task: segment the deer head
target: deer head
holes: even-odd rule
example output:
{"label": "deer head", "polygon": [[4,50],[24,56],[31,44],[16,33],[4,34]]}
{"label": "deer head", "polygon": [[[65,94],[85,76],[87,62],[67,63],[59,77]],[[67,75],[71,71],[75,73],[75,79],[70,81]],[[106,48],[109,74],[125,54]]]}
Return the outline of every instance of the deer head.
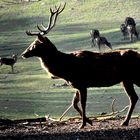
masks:
{"label": "deer head", "polygon": [[55,26],[58,15],[65,9],[66,4],[66,2],[62,8],[61,5],[58,7],[55,6],[55,9],[50,8],[50,14],[48,26],[46,28],[42,23],[40,28],[37,24],[37,27],[39,31],[40,32],[36,32],[26,31],[26,34],[29,36],[37,36],[37,37],[26,50],[22,53],[22,57],[25,58],[36,56],[36,57],[40,57],[44,54],[47,53],[48,50],[51,51],[55,49],[56,51],[56,48],[55,47],[47,37],[44,37],[44,35],[48,34],[52,29]]}

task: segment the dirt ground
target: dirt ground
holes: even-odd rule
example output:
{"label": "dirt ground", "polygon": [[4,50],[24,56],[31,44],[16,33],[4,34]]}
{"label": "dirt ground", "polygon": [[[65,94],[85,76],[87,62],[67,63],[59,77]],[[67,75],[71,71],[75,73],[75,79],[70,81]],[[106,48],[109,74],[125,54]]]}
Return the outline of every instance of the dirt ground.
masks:
{"label": "dirt ground", "polygon": [[120,124],[122,120],[123,119],[107,120],[103,120],[101,121],[97,120],[93,120],[93,126],[88,125],[83,129],[82,129],[77,128],[81,125],[81,121],[77,120],[68,121],[59,123],[47,123],[49,124],[43,123],[39,123],[33,122],[35,123],[30,123],[24,122],[26,123],[20,123],[9,125],[0,125],[0,140],[140,140],[140,118],[130,119],[130,123],[128,127],[121,127]]}

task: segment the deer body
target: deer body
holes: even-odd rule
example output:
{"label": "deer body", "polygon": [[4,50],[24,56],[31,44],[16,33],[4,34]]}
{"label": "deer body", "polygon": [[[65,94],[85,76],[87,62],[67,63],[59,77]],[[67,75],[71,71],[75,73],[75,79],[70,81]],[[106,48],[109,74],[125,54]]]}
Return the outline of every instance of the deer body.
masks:
{"label": "deer body", "polygon": [[90,34],[92,38],[92,48],[94,44],[94,47],[96,45],[99,49],[100,52],[101,50],[101,46],[104,45],[108,47],[112,50],[111,42],[110,44],[105,37],[100,36],[100,34],[98,30],[91,30]]}
{"label": "deer body", "polygon": [[136,24],[134,19],[130,17],[126,17],[125,22],[124,20],[124,24],[121,24],[120,29],[124,37],[124,39],[125,39],[127,35],[128,35],[131,42],[135,41],[134,40],[134,36],[135,38],[136,36],[137,40],[139,35],[136,29]]}
{"label": "deer body", "polygon": [[[57,16],[62,12],[65,6],[60,10],[60,6],[55,12],[50,8],[51,14],[50,21],[48,27],[46,28],[42,25],[43,30],[38,27],[41,32],[27,32],[26,31],[27,35],[33,36],[33,35],[37,36],[37,39],[22,53],[22,57],[25,58],[33,57],[34,56],[39,58],[43,66],[48,72],[57,77],[59,77],[65,80],[73,87],[77,89],[73,99],[72,103],[74,107],[81,116],[82,118],[82,123],[80,128],[84,128],[87,122],[92,125],[92,121],[86,117],[86,111],[87,89],[89,87],[106,87],[114,85],[120,83],[122,83],[125,90],[129,98],[130,102],[129,109],[124,121],[123,121],[122,125],[128,125],[130,119],[134,108],[138,98],[134,89],[134,84],[140,87],[140,78],[139,74],[140,68],[140,53],[130,50],[122,50],[114,51],[106,53],[99,53],[87,51],[79,51],[67,54],[59,51],[55,46],[48,38],[43,36],[47,33],[54,27],[56,20]],[[79,108],[78,104],[79,100],[81,104],[81,108]],[[52,25],[52,19],[54,15],[54,21]]]}
{"label": "deer body", "polygon": [[14,72],[14,68],[13,67],[17,60],[17,56],[16,55],[12,55],[12,58],[0,58],[0,63],[1,67],[4,63],[4,65],[8,65],[11,66],[12,72]]}
{"label": "deer body", "polygon": [[[134,84],[135,84],[140,87],[140,78],[139,74],[140,68],[139,69],[140,61],[140,54],[134,51],[130,50],[122,50],[114,51],[106,53],[99,53],[87,51],[79,51],[68,54],[61,52],[58,50],[56,48],[50,41],[46,36],[43,41],[45,42],[40,42],[40,44],[32,44],[34,47],[31,46],[23,52],[22,56],[26,58],[34,56],[39,57],[44,68],[53,75],[61,78],[65,80],[73,87],[77,89],[76,95],[74,100],[73,103],[75,103],[75,100],[80,100],[80,97],[86,100],[87,93],[86,92],[88,87],[108,87],[122,82],[124,86],[124,88],[127,92],[130,99],[131,104],[135,105],[138,98],[134,90],[133,85]],[[132,112],[130,112],[130,113],[126,118],[127,121],[124,124],[128,125],[128,122],[130,118]],[[82,126],[83,127],[84,127],[86,122],[90,123],[88,119],[86,117],[86,120]],[[81,105],[86,103],[86,101],[83,101],[83,103],[81,101]],[[73,105],[77,107],[77,103]],[[132,111],[134,107],[130,107]],[[78,111],[81,115],[82,117],[81,111]],[[129,94],[129,87],[131,92]],[[134,98],[134,102],[133,104],[133,100]],[[84,106],[85,109],[85,104]]]}
{"label": "deer body", "polygon": [[[69,54],[65,54],[58,51],[56,56],[52,55],[51,56],[52,61],[46,62],[47,58],[47,56],[41,58],[41,61],[46,69],[53,75],[64,79],[69,83],[76,88],[83,86],[88,87],[92,87],[92,86],[96,87],[111,86],[118,83],[122,81],[126,74],[126,70],[130,67],[128,65],[127,68],[125,62],[121,62],[123,58],[124,57],[119,54],[119,52],[115,52],[111,54],[108,53],[103,55],[103,54],[85,51],[74,52],[74,53]],[[110,58],[109,55],[113,55]],[[125,70],[124,68],[125,65]]]}

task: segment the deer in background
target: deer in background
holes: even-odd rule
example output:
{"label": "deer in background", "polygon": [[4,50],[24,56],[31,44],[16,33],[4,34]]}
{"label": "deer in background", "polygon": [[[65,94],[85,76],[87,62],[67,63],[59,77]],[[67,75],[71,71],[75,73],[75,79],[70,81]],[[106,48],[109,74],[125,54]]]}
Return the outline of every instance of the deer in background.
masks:
{"label": "deer in background", "polygon": [[135,41],[134,40],[134,38],[135,36],[138,40],[138,35],[139,35],[136,29],[136,24],[134,19],[130,17],[126,17],[125,22],[124,20],[124,24],[121,24],[120,29],[124,37],[125,40],[127,36],[128,35],[131,42]]}
{"label": "deer in background", "polygon": [[124,41],[127,37],[128,33],[127,30],[127,26],[126,28],[125,24],[121,24],[120,26],[120,30],[123,36]]}
{"label": "deer in background", "polygon": [[3,65],[7,65],[11,66],[12,72],[13,74],[14,72],[14,66],[17,60],[17,55],[13,54],[12,57],[13,58],[0,58],[0,65],[2,66]]}
{"label": "deer in background", "polygon": [[92,46],[97,46],[98,47],[100,52],[101,52],[101,45],[103,45],[109,47],[112,51],[112,46],[111,45],[107,40],[106,38],[101,36],[99,32],[99,30],[94,30],[94,29],[90,31],[90,33],[92,41],[92,45],[90,46],[94,47]]}
{"label": "deer in background", "polygon": [[[48,27],[44,27],[42,24],[42,28],[37,25],[38,30],[40,31],[36,32],[26,31],[27,36],[35,36],[37,37],[34,42],[32,42],[30,46],[21,54],[23,58],[35,57],[39,58],[43,67],[46,71],[52,75],[56,76],[63,79],[71,86],[76,89],[72,102],[73,107],[77,110],[82,118],[82,122],[80,128],[84,128],[88,122],[92,126],[92,122],[86,115],[87,88],[92,87],[107,87],[112,86],[121,82],[129,98],[130,104],[127,115],[122,123],[123,126],[127,126],[131,117],[133,111],[136,103],[138,99],[138,97],[134,89],[134,84],[140,87],[140,77],[139,73],[140,69],[140,53],[130,50],[118,50],[106,53],[101,53],[86,51],[78,51],[70,53],[64,53],[58,50],[52,42],[44,35],[49,33],[55,25],[58,15],[64,10],[66,3],[62,8],[60,4],[60,6],[54,10],[50,9],[50,15]],[[81,104],[81,109],[78,105],[79,101]]]}

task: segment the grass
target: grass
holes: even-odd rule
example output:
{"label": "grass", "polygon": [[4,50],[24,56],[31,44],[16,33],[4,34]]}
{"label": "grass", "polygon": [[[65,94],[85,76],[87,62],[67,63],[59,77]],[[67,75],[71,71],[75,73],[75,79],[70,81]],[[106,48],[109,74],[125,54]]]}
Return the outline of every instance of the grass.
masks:
{"label": "grass", "polygon": [[[91,48],[90,44],[91,42],[89,33],[91,29],[95,28],[100,30],[102,35],[106,37],[111,43],[114,49],[125,49],[129,48],[139,50],[140,42],[139,40],[133,43],[128,43],[130,42],[121,40],[122,37],[119,28],[120,24],[124,21],[125,17],[130,16],[134,17],[136,21],[138,32],[140,29],[140,17],[139,13],[140,9],[139,5],[140,1],[138,0],[132,0],[122,1],[118,0],[114,1],[110,0],[72,0],[70,1],[66,0],[67,4],[65,9],[59,17],[55,28],[48,35],[49,39],[56,45],[58,49],[66,53],[77,50],[84,50],[97,51],[97,48]],[[47,73],[41,68],[39,62],[36,58],[32,58],[24,60],[19,57],[15,67],[15,74],[10,74],[11,68],[7,66],[0,67],[0,117],[13,119],[18,118],[35,117],[35,113],[41,116],[48,114],[55,117],[59,117],[71,102],[73,94],[76,91],[68,87],[63,88],[61,87],[54,87],[53,84],[60,84],[64,82],[63,80],[53,80],[49,78]],[[47,26],[50,5],[51,6],[60,4],[59,0],[42,0],[38,2],[28,2],[18,3],[13,0],[8,0],[6,1],[0,1],[0,21],[1,25],[0,32],[1,32],[0,39],[0,57],[9,57],[13,53],[20,55],[35,38],[26,36],[25,31],[28,30],[36,30],[36,25],[43,22]],[[108,88],[90,88],[88,91],[87,114],[90,115],[95,115],[104,112],[111,112],[110,106],[113,99],[117,98],[116,108],[121,109],[128,104],[128,99],[123,92],[119,85]],[[139,101],[133,114],[140,114]],[[66,116],[73,116],[77,114],[72,108],[71,111]],[[140,90],[136,87],[137,92],[139,95]],[[64,1],[60,1],[64,3]]]}

